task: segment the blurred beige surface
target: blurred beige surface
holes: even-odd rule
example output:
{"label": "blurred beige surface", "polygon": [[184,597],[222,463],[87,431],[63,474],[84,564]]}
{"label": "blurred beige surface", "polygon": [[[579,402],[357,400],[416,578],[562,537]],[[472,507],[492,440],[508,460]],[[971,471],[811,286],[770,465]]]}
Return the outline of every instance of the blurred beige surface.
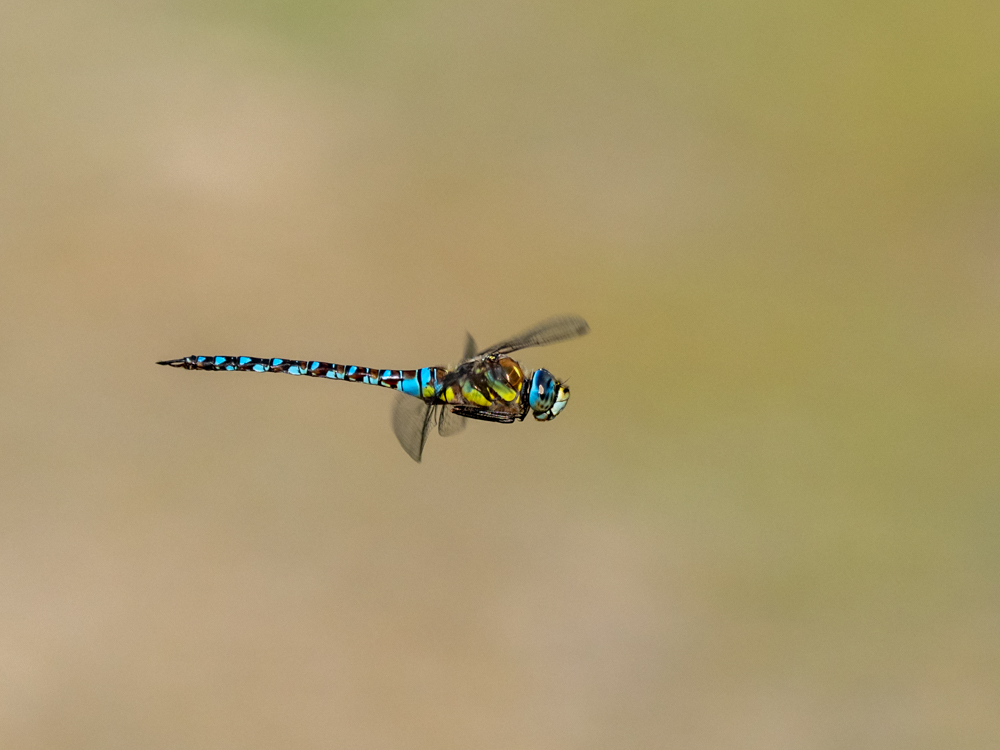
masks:
{"label": "blurred beige surface", "polygon": [[[4,4],[0,34],[0,746],[7,748],[497,748],[992,748],[1000,745],[1000,212],[996,34],[1000,13],[982,4],[384,2],[340,5],[274,1]],[[581,313],[594,328],[586,339],[523,353],[522,362],[570,378],[574,400],[556,423],[472,426],[460,438],[433,438],[419,467],[405,456],[388,428],[391,393],[310,379],[170,371],[152,362],[192,354],[251,354],[402,368],[453,362],[468,328],[485,344],[561,311]]]}

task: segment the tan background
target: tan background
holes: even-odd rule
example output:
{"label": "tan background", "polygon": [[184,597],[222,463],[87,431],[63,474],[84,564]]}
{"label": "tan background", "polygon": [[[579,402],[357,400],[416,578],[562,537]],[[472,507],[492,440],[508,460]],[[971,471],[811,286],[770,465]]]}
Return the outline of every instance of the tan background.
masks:
{"label": "tan background", "polygon": [[[310,748],[475,750],[575,748],[996,748],[1000,742],[1000,74],[998,5],[946,2],[409,2],[31,2],[4,2],[0,30],[0,744],[5,748]],[[574,400],[554,424],[474,425],[461,437],[432,440],[419,467],[400,450],[389,428],[389,392],[297,378],[179,372],[152,363],[190,354],[254,354],[405,368],[453,361],[468,328],[485,344],[564,310],[589,319],[591,336],[522,356],[571,380]]]}

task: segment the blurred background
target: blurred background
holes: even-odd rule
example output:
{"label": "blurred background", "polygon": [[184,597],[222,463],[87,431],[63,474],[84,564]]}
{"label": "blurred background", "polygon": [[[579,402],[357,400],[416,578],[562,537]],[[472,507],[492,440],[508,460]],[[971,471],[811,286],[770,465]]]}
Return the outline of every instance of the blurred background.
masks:
{"label": "blurred background", "polygon": [[[0,711],[3,748],[435,748],[996,748],[1000,742],[1000,94],[999,6],[977,3],[630,2],[203,0],[57,2],[8,0],[0,29]],[[420,466],[406,457],[390,430],[391,392],[305,378],[172,371],[153,362],[192,354],[274,356],[396,368],[453,363],[469,330],[484,346],[562,311],[583,315],[593,327],[588,338],[522,353],[521,362],[569,379],[574,399],[555,423],[474,424],[458,438],[431,437]]]}

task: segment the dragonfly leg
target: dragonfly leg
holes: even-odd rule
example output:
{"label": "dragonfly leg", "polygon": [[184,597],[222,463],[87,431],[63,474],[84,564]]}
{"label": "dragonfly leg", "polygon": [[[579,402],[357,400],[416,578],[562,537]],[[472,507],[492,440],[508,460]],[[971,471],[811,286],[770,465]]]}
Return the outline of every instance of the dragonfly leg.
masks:
{"label": "dragonfly leg", "polygon": [[452,413],[467,418],[498,423],[512,423],[517,420],[518,415],[507,412],[499,412],[458,405],[452,407]]}

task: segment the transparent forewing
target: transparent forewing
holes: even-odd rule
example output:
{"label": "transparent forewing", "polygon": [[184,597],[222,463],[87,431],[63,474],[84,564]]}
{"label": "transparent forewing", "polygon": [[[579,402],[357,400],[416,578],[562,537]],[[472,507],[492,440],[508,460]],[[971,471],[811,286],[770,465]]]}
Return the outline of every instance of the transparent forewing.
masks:
{"label": "transparent forewing", "polygon": [[419,399],[401,393],[397,395],[393,409],[392,420],[393,430],[401,445],[409,456],[420,463],[423,449],[431,426],[433,422],[433,406]]}
{"label": "transparent forewing", "polygon": [[455,435],[466,429],[467,419],[451,412],[446,405],[441,408],[438,424],[438,428],[439,434],[443,437],[447,437]]}
{"label": "transparent forewing", "polygon": [[584,335],[589,331],[589,326],[581,317],[572,315],[553,317],[511,338],[479,352],[480,355],[497,353],[502,354],[508,354],[521,349],[550,344]]}

